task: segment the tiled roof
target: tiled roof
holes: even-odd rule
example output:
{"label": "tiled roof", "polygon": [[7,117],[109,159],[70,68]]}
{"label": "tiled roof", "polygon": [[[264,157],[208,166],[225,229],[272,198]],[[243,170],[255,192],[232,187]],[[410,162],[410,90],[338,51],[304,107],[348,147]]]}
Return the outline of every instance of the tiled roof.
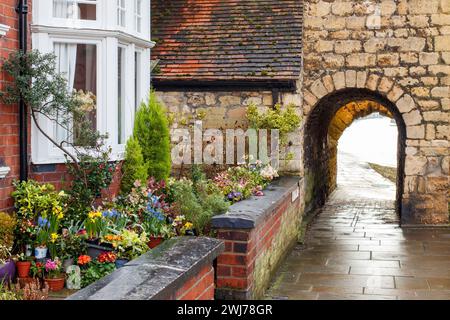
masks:
{"label": "tiled roof", "polygon": [[160,59],[158,70],[152,77],[159,81],[194,80],[198,81],[219,80],[274,80],[279,81],[299,79],[301,64],[303,1],[299,0],[152,0],[152,40],[156,41],[156,46],[152,51],[152,59]]}

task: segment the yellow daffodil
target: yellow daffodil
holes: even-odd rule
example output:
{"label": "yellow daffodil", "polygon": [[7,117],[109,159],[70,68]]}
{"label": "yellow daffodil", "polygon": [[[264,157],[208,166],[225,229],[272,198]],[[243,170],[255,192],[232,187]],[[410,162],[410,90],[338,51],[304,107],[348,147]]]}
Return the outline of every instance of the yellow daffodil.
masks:
{"label": "yellow daffodil", "polygon": [[186,230],[190,230],[193,226],[193,224],[189,222],[187,222],[184,226]]}
{"label": "yellow daffodil", "polygon": [[53,233],[51,235],[51,242],[54,243],[57,241],[59,236],[57,235],[59,234]]}
{"label": "yellow daffodil", "polygon": [[102,217],[102,213],[99,211],[91,211],[90,213],[89,211],[88,217],[92,222],[96,222],[94,221],[98,218],[101,218]]}

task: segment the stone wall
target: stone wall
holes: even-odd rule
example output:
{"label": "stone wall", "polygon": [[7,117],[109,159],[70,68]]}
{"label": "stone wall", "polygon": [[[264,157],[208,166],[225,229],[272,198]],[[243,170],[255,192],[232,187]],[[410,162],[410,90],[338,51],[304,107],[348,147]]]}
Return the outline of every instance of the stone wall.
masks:
{"label": "stone wall", "polygon": [[[450,0],[382,0],[375,1],[305,0],[304,34],[303,109],[307,123],[315,113],[316,108],[331,95],[351,89],[360,91],[359,100],[375,96],[393,106],[389,111],[399,113],[397,124],[405,126],[403,154],[399,155],[399,164],[403,166],[404,177],[401,192],[402,221],[406,224],[424,223],[431,224],[448,223],[450,103]],[[327,127],[332,120],[332,114],[327,122],[320,125]],[[305,177],[312,172],[306,167]],[[306,151],[313,146],[305,146]]]}
{"label": "stone wall", "polygon": [[293,177],[285,177],[274,182],[265,192],[265,197],[254,197],[236,204],[232,206],[227,214],[214,217],[212,224],[217,233],[217,237],[225,242],[225,251],[217,258],[216,275],[216,299],[232,300],[241,299],[245,300],[262,298],[274,274],[285,256],[298,239],[302,219],[304,195],[301,179]]}
{"label": "stone wall", "polygon": [[70,296],[66,300],[214,300],[214,261],[224,248],[222,241],[215,239],[199,237],[180,237],[167,240],[156,248],[127,264],[118,270]]}
{"label": "stone wall", "polygon": [[[248,91],[244,89],[243,91],[236,90],[221,90],[223,91],[190,89],[173,91],[162,91],[157,89],[157,95],[171,113],[175,115],[177,121],[174,125],[174,128],[183,127],[190,123],[195,119],[203,120],[203,129],[235,129],[240,128],[247,129],[246,110],[250,104],[256,105],[262,112],[278,103],[284,106],[291,104],[297,106],[300,113],[301,98],[300,94],[296,92],[278,92],[274,93],[270,90],[258,90]],[[286,154],[293,153],[295,158],[280,162],[282,171],[291,172],[298,172],[301,147],[298,134],[293,134],[291,140],[291,146],[286,150],[280,154],[280,159],[284,160]]]}

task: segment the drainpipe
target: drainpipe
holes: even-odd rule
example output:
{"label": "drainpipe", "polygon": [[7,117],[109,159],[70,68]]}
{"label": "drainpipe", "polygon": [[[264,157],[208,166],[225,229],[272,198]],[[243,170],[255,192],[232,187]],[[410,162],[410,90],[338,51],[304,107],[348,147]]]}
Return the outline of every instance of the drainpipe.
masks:
{"label": "drainpipe", "polygon": [[[19,135],[20,157],[20,180],[25,182],[28,178],[28,121],[27,108],[23,99],[20,99],[19,104]],[[27,0],[19,0],[16,10],[18,14],[19,22],[19,50],[23,52],[27,52],[28,30],[27,32],[28,16],[28,5]]]}

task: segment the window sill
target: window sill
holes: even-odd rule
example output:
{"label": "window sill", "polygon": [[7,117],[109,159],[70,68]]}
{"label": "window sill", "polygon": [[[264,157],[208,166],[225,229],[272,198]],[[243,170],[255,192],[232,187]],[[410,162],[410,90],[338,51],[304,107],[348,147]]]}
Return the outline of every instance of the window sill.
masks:
{"label": "window sill", "polygon": [[[39,165],[60,164],[64,164],[67,162],[65,157],[62,155],[55,155],[53,156],[49,156],[44,158],[40,158],[36,157],[35,159],[32,159],[31,163],[34,165]],[[124,150],[118,150],[114,148],[109,160],[113,162],[114,161],[123,161],[125,157],[124,158],[125,154],[124,151],[125,145],[124,145],[119,148]]]}
{"label": "window sill", "polygon": [[0,37],[2,37],[6,35],[10,28],[9,26],[2,24],[0,24]]}

